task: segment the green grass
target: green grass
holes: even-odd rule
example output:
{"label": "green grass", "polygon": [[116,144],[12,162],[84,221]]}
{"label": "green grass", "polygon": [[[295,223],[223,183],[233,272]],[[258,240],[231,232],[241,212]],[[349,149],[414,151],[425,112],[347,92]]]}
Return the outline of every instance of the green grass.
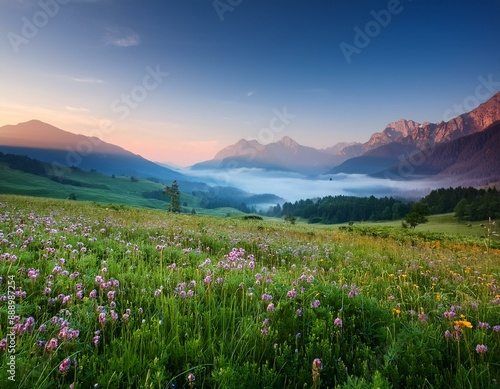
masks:
{"label": "green grass", "polygon": [[[0,348],[0,387],[24,388],[93,387],[108,388],[424,388],[495,388],[500,380],[500,326],[500,302],[497,277],[500,272],[500,249],[486,251],[476,244],[479,239],[461,235],[411,232],[385,226],[360,226],[353,229],[262,220],[182,214],[110,204],[0,195],[0,295],[8,302],[9,280],[14,284],[15,304],[0,304],[0,340],[7,337],[15,325],[15,383],[8,380],[7,362],[11,358],[6,344]],[[485,345],[489,351],[478,354],[476,346]],[[18,317],[10,318],[9,306]],[[67,337],[75,329],[79,336]]]}
{"label": "green grass", "polygon": [[204,209],[200,208],[196,209],[197,213],[204,215],[218,217],[226,218],[227,217],[235,217],[243,215],[245,215],[245,213],[234,208],[228,207],[220,207],[222,208],[208,209]]}
{"label": "green grass", "polygon": [[[426,223],[418,225],[415,229],[415,231],[450,234],[457,234],[466,236],[483,237],[487,235],[487,228],[489,220],[472,222],[460,221],[451,213],[445,214],[433,215],[428,216],[429,221]],[[372,227],[383,226],[398,228],[401,228],[401,220],[394,220],[396,221],[378,222],[369,222],[355,223],[355,225],[372,226]],[[494,239],[499,239],[494,237]]]}

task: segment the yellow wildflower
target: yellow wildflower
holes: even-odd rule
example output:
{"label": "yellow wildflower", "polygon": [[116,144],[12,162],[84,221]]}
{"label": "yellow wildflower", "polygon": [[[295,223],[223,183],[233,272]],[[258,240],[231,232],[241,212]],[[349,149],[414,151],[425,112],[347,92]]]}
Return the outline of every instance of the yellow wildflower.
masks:
{"label": "yellow wildflower", "polygon": [[454,321],[454,324],[462,328],[471,328],[473,327],[471,323],[469,321],[465,320],[461,320],[459,321]]}

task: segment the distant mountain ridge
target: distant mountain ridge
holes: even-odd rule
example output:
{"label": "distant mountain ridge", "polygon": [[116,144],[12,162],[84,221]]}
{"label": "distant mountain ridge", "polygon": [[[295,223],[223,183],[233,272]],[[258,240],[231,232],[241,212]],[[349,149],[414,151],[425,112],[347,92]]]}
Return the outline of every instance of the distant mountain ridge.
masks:
{"label": "distant mountain ridge", "polygon": [[309,175],[314,175],[323,173],[327,168],[333,164],[337,164],[356,154],[343,154],[342,152],[346,146],[354,146],[354,143],[346,143],[326,149],[318,149],[311,147],[301,145],[288,136],[284,136],[283,138],[276,142],[264,145],[255,140],[247,140],[241,139],[236,144],[228,146],[217,153],[212,160],[199,163],[192,166],[192,169],[213,169],[258,168],[294,172]]}
{"label": "distant mountain ridge", "polygon": [[107,175],[134,176],[146,178],[151,177],[167,181],[183,179],[183,175],[170,169],[158,165],[138,155],[132,153],[118,146],[103,141],[98,138],[74,134],[37,120],[0,127],[0,152],[24,155],[53,164],[55,171],[59,168],[75,166],[88,171],[93,170]]}

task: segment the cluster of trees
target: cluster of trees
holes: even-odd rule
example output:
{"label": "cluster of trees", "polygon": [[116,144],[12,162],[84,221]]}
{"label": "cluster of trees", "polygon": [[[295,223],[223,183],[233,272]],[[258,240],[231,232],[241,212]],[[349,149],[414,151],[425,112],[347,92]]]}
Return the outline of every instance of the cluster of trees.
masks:
{"label": "cluster of trees", "polygon": [[478,189],[471,187],[465,188],[461,187],[456,188],[438,189],[433,191],[428,195],[422,199],[422,202],[428,205],[432,214],[455,212],[455,216],[460,220],[474,221],[485,220],[489,218],[496,219],[500,218],[500,192],[494,187],[486,189]]}
{"label": "cluster of trees", "polygon": [[149,191],[145,191],[141,193],[142,197],[149,199],[154,199],[162,201],[168,201],[168,200],[164,195],[164,190],[158,189],[159,190]]}
{"label": "cluster of trees", "polygon": [[292,215],[306,219],[311,223],[320,223],[331,224],[348,222],[353,221],[366,221],[393,220],[400,219],[410,212],[411,206],[401,201],[391,197],[377,198],[373,196],[367,197],[341,196],[327,196],[327,197],[316,199],[299,200],[294,203],[286,202],[282,206],[278,205],[270,207],[266,214],[268,216],[280,217],[288,215]]}
{"label": "cluster of trees", "polygon": [[421,201],[426,203],[429,207],[432,214],[438,214],[454,212],[456,206],[462,199],[473,200],[478,194],[479,190],[472,187],[463,188],[465,187],[458,187],[454,188],[450,187],[451,188],[442,188],[433,190],[427,195]]}
{"label": "cluster of trees", "polygon": [[11,169],[18,170],[23,172],[41,176],[46,176],[45,164],[40,161],[25,156],[10,154],[4,154],[0,152],[0,162],[6,163]]}
{"label": "cluster of trees", "polygon": [[[60,176],[51,175],[47,174],[46,163],[26,156],[10,154],[4,154],[0,152],[0,162],[8,164],[9,168],[27,173],[36,175],[47,178],[55,182],[65,185],[77,186],[78,187],[83,186],[81,182]],[[78,170],[78,167],[70,167],[74,170]]]}

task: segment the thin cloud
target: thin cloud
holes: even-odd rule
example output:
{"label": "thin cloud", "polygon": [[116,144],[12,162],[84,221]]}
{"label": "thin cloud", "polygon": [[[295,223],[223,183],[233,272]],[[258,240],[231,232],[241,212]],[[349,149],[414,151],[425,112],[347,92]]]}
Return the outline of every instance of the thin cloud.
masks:
{"label": "thin cloud", "polygon": [[248,93],[247,91],[247,96],[250,97],[254,94],[254,91],[249,91]]}
{"label": "thin cloud", "polygon": [[92,83],[101,84],[105,82],[103,80],[90,77],[82,77],[84,78],[78,77],[66,77],[67,79],[75,82],[84,83]]}
{"label": "thin cloud", "polygon": [[126,28],[108,28],[106,35],[104,40],[106,44],[115,46],[120,47],[125,47],[138,46],[140,43],[140,38],[138,34],[131,30]]}
{"label": "thin cloud", "polygon": [[65,110],[60,107],[55,109],[47,107],[35,106],[8,102],[0,100],[0,125],[9,124],[14,124],[24,122],[35,119],[48,123],[62,129],[74,132],[77,131],[85,131],[90,128],[97,128],[100,122],[101,118],[91,116],[89,112],[85,112]]}
{"label": "thin cloud", "polygon": [[87,108],[79,107],[65,106],[66,109],[73,112],[89,112],[89,110]]}

